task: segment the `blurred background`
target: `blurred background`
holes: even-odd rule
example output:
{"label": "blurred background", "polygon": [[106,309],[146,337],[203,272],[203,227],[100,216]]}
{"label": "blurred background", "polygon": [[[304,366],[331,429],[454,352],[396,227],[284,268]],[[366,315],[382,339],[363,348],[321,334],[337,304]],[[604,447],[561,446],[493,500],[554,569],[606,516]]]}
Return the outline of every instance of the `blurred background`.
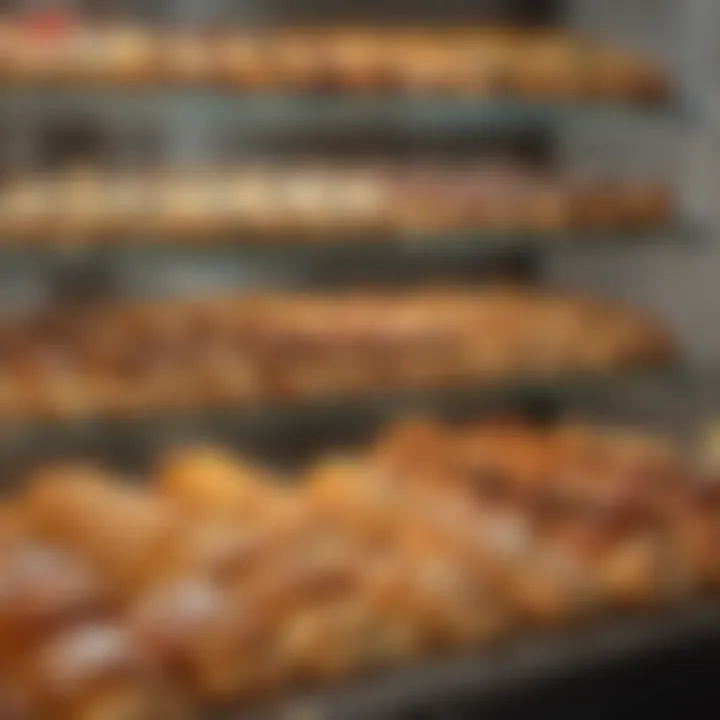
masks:
{"label": "blurred background", "polygon": [[[666,433],[689,451],[720,414],[720,304],[716,291],[720,252],[720,4],[711,0],[392,0],[357,2],[330,0],[26,0],[3,0],[0,11],[0,455],[9,485],[22,487],[28,471],[43,461],[78,457],[143,474],[167,447],[207,441],[226,445],[288,472],[332,450],[365,447],[390,421],[420,415],[466,421],[512,415],[546,423],[569,418]],[[602,637],[562,640],[553,659],[546,648],[499,663],[477,658],[317,696],[287,711],[287,716],[402,718],[526,717],[529,713],[584,718],[652,712],[693,700],[699,713],[718,700],[711,675],[718,645],[704,615],[638,630],[632,622],[603,647]],[[452,55],[459,27],[468,55]],[[140,57],[131,80],[118,73]]]}

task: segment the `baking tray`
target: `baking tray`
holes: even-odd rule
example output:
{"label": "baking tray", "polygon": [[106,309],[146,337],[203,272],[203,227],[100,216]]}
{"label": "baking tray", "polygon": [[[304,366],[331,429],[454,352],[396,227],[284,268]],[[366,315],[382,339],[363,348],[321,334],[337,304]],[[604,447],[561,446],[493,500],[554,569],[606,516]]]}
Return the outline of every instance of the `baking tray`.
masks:
{"label": "baking tray", "polygon": [[716,682],[720,659],[720,606],[712,602],[699,602],[684,608],[608,619],[593,626],[545,633],[513,641],[478,652],[372,676],[322,691],[302,693],[249,710],[224,714],[223,718],[235,720],[379,720],[434,718],[452,719],[481,717],[488,720],[518,718],[575,718],[582,720],[647,717],[646,713],[665,711],[664,717],[678,717],[680,712],[720,707],[720,683]]}

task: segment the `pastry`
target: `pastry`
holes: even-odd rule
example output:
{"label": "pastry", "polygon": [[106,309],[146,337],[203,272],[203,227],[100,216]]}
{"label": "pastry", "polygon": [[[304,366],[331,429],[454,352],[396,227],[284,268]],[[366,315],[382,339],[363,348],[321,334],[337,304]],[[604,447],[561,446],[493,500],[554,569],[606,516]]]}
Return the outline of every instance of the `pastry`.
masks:
{"label": "pastry", "polygon": [[329,70],[325,42],[325,35],[322,31],[302,30],[280,30],[272,33],[268,41],[271,49],[266,60],[270,69],[272,84],[281,89],[309,89],[321,87],[325,84]]}
{"label": "pastry", "polygon": [[213,79],[213,59],[208,38],[198,33],[174,31],[156,37],[155,41],[159,76],[163,81],[174,84],[201,86],[210,84]]}
{"label": "pastry", "polygon": [[266,36],[259,32],[248,32],[226,31],[214,37],[208,45],[208,49],[213,67],[213,75],[220,84],[232,89],[254,90],[268,87],[274,81],[269,65],[272,54],[271,46]]}
{"label": "pastry", "polygon": [[560,35],[552,36],[530,35],[513,56],[510,84],[512,90],[523,96],[546,98],[581,98],[587,93],[587,79],[586,48],[583,43]]}
{"label": "pastry", "polygon": [[392,63],[391,59],[392,45],[385,33],[380,31],[346,30],[334,30],[321,40],[326,58],[326,74],[328,84],[340,90],[365,93],[376,92],[392,84]]}

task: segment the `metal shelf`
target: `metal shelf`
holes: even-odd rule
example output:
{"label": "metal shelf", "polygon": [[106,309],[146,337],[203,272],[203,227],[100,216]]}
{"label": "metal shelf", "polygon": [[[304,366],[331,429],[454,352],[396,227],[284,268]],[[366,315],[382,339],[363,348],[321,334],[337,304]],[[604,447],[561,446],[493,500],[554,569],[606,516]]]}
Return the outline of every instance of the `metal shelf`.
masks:
{"label": "metal shelf", "polygon": [[637,121],[684,122],[685,110],[675,105],[658,105],[628,102],[539,100],[500,98],[444,97],[393,93],[386,96],[370,96],[315,93],[273,92],[238,93],[221,89],[159,88],[138,86],[133,88],[25,87],[5,87],[0,90],[4,112],[58,115],[77,114],[90,117],[106,116],[116,119],[165,117],[180,112],[191,112],[194,117],[216,121],[232,121],[234,128],[272,130],[287,128],[364,128],[375,125],[385,128],[446,131],[466,129],[483,130],[495,128],[519,130],[574,122],[611,124]]}
{"label": "metal shelf", "polygon": [[537,265],[541,257],[590,255],[616,249],[623,252],[640,252],[662,246],[689,250],[704,246],[706,239],[702,230],[686,224],[645,232],[623,233],[458,233],[332,238],[317,239],[307,234],[289,241],[280,236],[262,238],[234,237],[196,241],[149,238],[64,242],[53,244],[23,242],[0,244],[0,299],[13,306],[22,280],[53,294],[98,297],[141,297],[174,294],[183,291],[235,290],[261,288],[292,289],[416,285],[420,283],[475,283],[493,278],[528,281],[537,278]]}
{"label": "metal shelf", "polygon": [[[605,619],[588,626],[547,632],[513,640],[472,654],[430,662],[416,667],[394,670],[327,690],[303,694],[257,709],[224,715],[239,720],[294,720],[298,718],[314,718],[320,720],[383,720],[415,716],[412,711],[426,710],[422,717],[455,717],[449,713],[459,697],[474,711],[461,717],[527,717],[531,708],[519,708],[512,714],[513,701],[528,704],[535,698],[534,717],[544,707],[540,717],[558,717],[548,712],[553,705],[561,706],[568,686],[585,684],[595,676],[599,678],[591,692],[583,696],[570,717],[588,717],[587,712],[594,702],[603,705],[608,681],[604,674],[614,671],[636,677],[638,668],[663,658],[667,674],[681,675],[688,671],[701,673],[700,669],[686,664],[689,653],[698,662],[697,651],[711,645],[714,659],[720,657],[720,608],[714,603],[707,601],[665,610]],[[541,690],[548,686],[556,689],[543,700]],[[656,701],[662,697],[662,688],[654,687]],[[656,679],[663,676],[661,668],[654,668]],[[622,692],[631,694],[634,688],[626,685]]]}
{"label": "metal shelf", "polygon": [[2,263],[27,263],[42,264],[64,259],[101,258],[138,259],[175,256],[202,257],[216,256],[225,261],[237,257],[322,257],[372,256],[380,259],[394,254],[411,255],[438,255],[453,252],[464,254],[526,250],[577,252],[608,246],[616,248],[663,245],[693,245],[703,242],[703,230],[684,221],[673,225],[633,230],[490,230],[375,232],[361,234],[341,231],[319,234],[303,231],[270,232],[262,234],[246,234],[238,233],[192,237],[148,236],[82,237],[42,240],[0,237],[0,259]]}
{"label": "metal shelf", "polygon": [[175,409],[113,419],[84,418],[61,420],[10,419],[0,422],[0,458],[7,471],[5,477],[20,480],[25,469],[37,465],[38,461],[69,457],[91,457],[118,467],[136,470],[147,467],[166,446],[208,440],[243,449],[271,463],[291,465],[310,459],[319,451],[334,447],[354,447],[374,437],[379,427],[395,418],[428,413],[453,420],[475,418],[488,413],[528,413],[540,420],[550,419],[559,412],[581,408],[610,392],[622,394],[632,388],[673,387],[682,392],[706,382],[715,383],[719,378],[717,373],[678,367],[628,371],[605,375],[572,375],[549,379],[510,379],[492,384],[465,383],[443,388],[369,392],[355,397],[328,397],[303,401],[279,401],[239,406]]}

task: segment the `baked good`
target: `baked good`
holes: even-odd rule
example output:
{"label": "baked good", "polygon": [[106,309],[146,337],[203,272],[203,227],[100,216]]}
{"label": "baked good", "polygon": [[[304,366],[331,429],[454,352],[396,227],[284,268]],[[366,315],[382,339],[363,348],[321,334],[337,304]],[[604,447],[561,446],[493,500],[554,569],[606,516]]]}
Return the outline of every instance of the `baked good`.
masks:
{"label": "baked good", "polygon": [[213,57],[210,51],[210,42],[207,37],[201,34],[187,31],[171,31],[155,37],[154,42],[156,50],[157,74],[163,82],[176,84],[202,86],[207,86],[213,82]]}
{"label": "baked good", "polygon": [[[578,230],[638,230],[655,228],[671,219],[673,206],[668,189],[660,184],[571,179],[509,167],[378,167],[368,166],[338,167],[247,164],[238,168],[224,167],[189,170],[182,168],[102,174],[97,169],[81,168],[48,176],[9,180],[0,190],[0,206],[4,206],[5,233],[53,241],[53,229],[61,237],[117,238],[121,234],[193,238],[236,237],[235,231],[300,233],[329,231],[426,232],[442,230],[559,231],[571,227]],[[343,235],[327,234],[335,243]]]}
{"label": "baked good", "polygon": [[471,648],[479,650],[525,630],[584,623],[619,610],[652,608],[715,591],[719,575],[715,555],[720,495],[703,480],[703,470],[668,439],[631,431],[576,423],[539,427],[516,420],[486,420],[459,426],[412,418],[382,431],[370,446],[340,455],[325,456],[295,476],[299,483],[280,483],[274,473],[216,447],[177,448],[159,466],[147,488],[121,486],[105,470],[83,466],[52,466],[32,477],[0,513],[2,589],[0,596],[0,708],[38,718],[183,718],[232,703],[239,708],[308,684],[339,682],[350,675]]}
{"label": "baked good", "polygon": [[4,319],[4,352],[0,358],[0,387],[4,414],[27,416],[58,416],[134,414],[156,410],[304,398],[473,382],[489,383],[520,376],[546,377],[566,373],[604,373],[621,369],[668,364],[676,356],[671,336],[656,320],[625,308],[570,296],[493,289],[475,292],[425,289],[393,294],[362,292],[355,293],[242,295],[211,298],[97,305],[72,315],[43,311]]}
{"label": "baked good", "polygon": [[191,30],[157,31],[127,23],[87,24],[59,15],[27,20],[5,19],[0,30],[3,51],[0,60],[0,74],[7,81],[22,83],[97,83],[122,84],[143,82],[206,85],[220,83],[231,88],[254,89],[258,88],[293,89],[330,88],[350,92],[378,92],[391,87],[400,91],[495,96],[505,94],[534,98],[599,98],[625,100],[656,101],[668,98],[668,79],[659,68],[646,58],[557,31],[462,28],[438,29],[395,29],[357,26],[324,28],[286,27],[267,31],[225,28],[214,32]]}
{"label": "baked good", "polygon": [[326,85],[331,72],[328,62],[330,56],[326,47],[326,34],[321,31],[307,29],[281,30],[272,33],[268,44],[271,49],[266,60],[272,85],[282,89],[300,89],[317,88]]}
{"label": "baked good", "polygon": [[370,31],[358,29],[336,29],[326,34],[321,40],[326,60],[325,76],[327,85],[349,92],[375,92],[392,86],[392,35],[382,31]]}
{"label": "baked good", "polygon": [[508,83],[512,91],[522,96],[542,98],[583,98],[587,92],[587,47],[583,42],[560,34],[554,35],[530,34],[512,56],[512,66]]}
{"label": "baked good", "polygon": [[217,82],[232,89],[254,90],[269,87],[273,81],[269,64],[272,51],[264,34],[258,31],[252,32],[227,30],[215,35],[208,45],[208,50],[213,68],[213,75]]}

